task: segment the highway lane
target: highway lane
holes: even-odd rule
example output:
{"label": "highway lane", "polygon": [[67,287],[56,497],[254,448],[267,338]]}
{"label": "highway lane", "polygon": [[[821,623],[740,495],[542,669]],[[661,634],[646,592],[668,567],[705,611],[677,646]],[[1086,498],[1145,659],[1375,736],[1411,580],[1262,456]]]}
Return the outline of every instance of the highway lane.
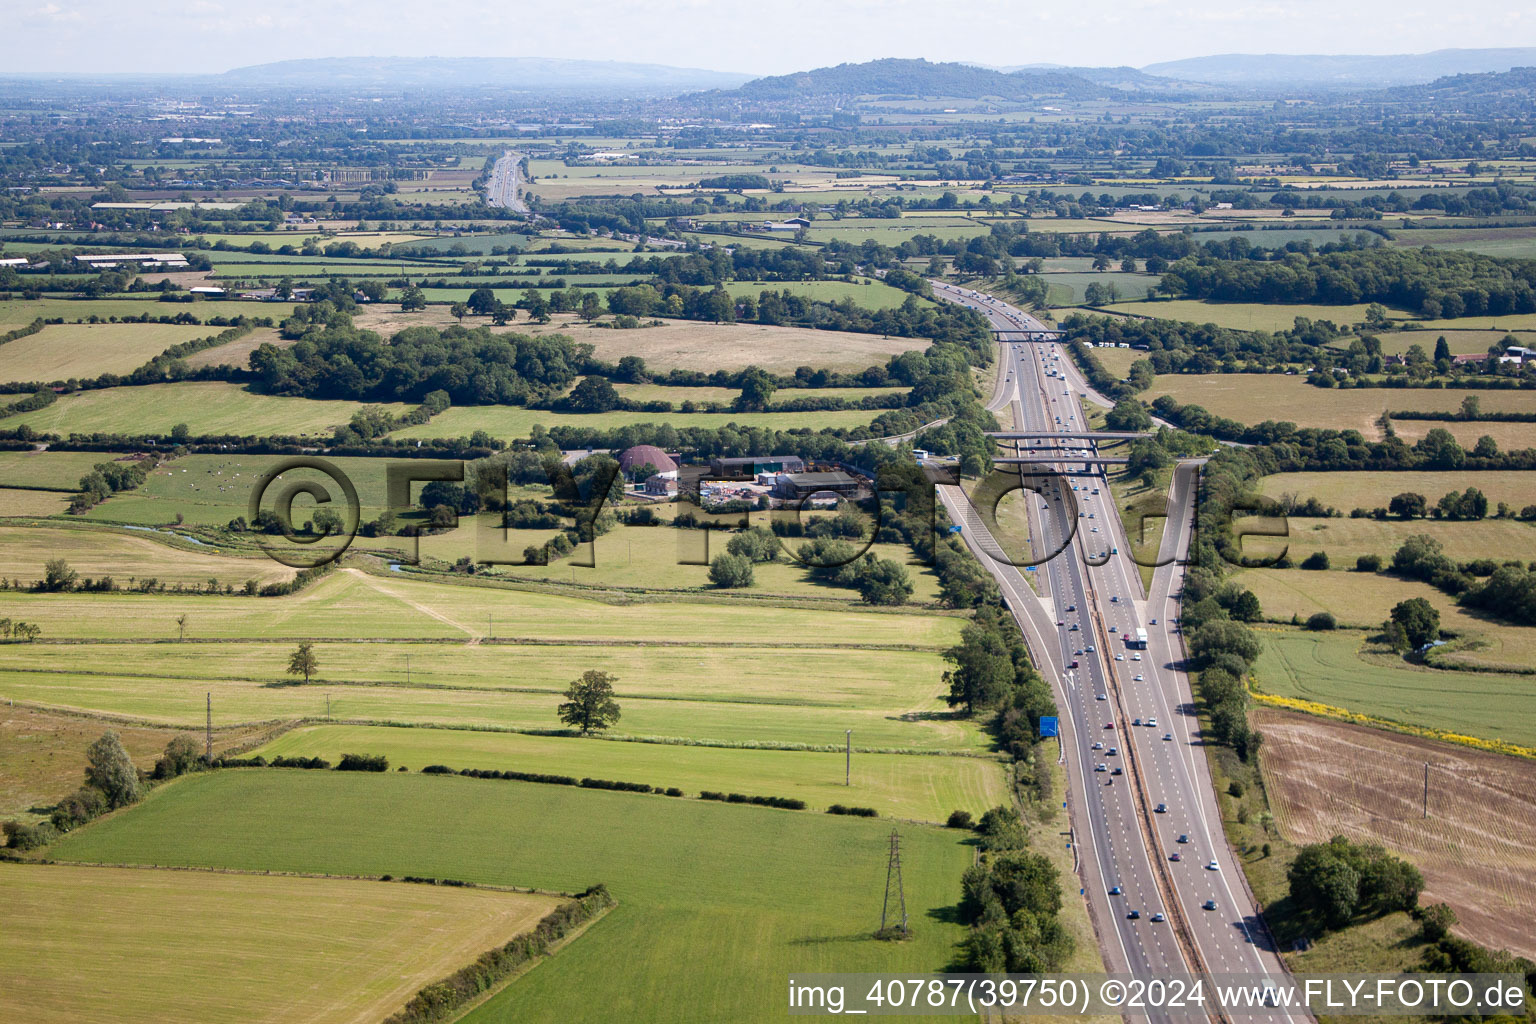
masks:
{"label": "highway lane", "polygon": [[[1180,970],[1185,967],[1172,941],[1139,942],[1160,896],[1154,873],[1161,868],[1193,937],[1201,969],[1216,972],[1279,974],[1284,972],[1221,830],[1218,807],[1201,741],[1175,617],[1184,568],[1176,560],[1155,572],[1149,598],[1143,598],[1141,582],[1103,469],[1075,479],[1082,508],[1071,550],[1029,575],[1045,576],[1055,618],[1042,627],[1038,620],[1048,601],[1033,598],[1018,571],[986,558],[1000,583],[1018,576],[1017,585],[1004,587],[1016,616],[1032,622],[1031,650],[1049,654],[1041,668],[1053,672],[1064,720],[1071,718],[1072,734],[1063,736],[1073,782],[1084,794],[1073,820],[1105,841],[1092,842],[1080,832],[1079,852],[1097,861],[1082,872],[1102,938],[1110,920],[1118,942],[1104,942],[1110,955],[1119,947],[1132,970]],[[1079,401],[1085,385],[1069,357],[1051,342],[1026,342],[1027,333],[1048,330],[1039,320],[994,299],[939,284],[938,295],[977,308],[1001,331],[1001,376],[1009,385],[994,392],[992,409],[1011,405],[1014,426],[1028,430],[1086,430]],[[1105,752],[1092,750],[1097,731],[1118,736],[1119,758],[1136,763],[1151,803],[1165,805],[1162,814],[1138,808],[1128,785],[1097,785],[1099,763],[1115,766]],[[1177,473],[1160,560],[1186,551],[1192,527],[1195,466],[1182,466]],[[1033,509],[1032,536],[1048,551],[1068,533],[1067,510]],[[1094,899],[1095,879],[1124,886],[1127,900]],[[1149,629],[1148,650],[1137,652],[1124,643],[1139,627]],[[1117,719],[1115,730],[1094,729],[1094,718],[1108,720],[1117,703],[1131,723]],[[1133,900],[1144,903],[1141,921],[1127,921],[1125,911]],[[973,534],[985,531],[973,513],[960,519]],[[1253,1019],[1286,1020],[1279,1011]],[[1090,565],[1087,557],[1101,554],[1103,565]],[[1098,641],[1082,639],[1091,630]]]}
{"label": "highway lane", "polygon": [[519,194],[520,168],[521,155],[508,149],[496,162],[486,186],[487,205],[510,209],[516,212],[527,213],[529,208]]}

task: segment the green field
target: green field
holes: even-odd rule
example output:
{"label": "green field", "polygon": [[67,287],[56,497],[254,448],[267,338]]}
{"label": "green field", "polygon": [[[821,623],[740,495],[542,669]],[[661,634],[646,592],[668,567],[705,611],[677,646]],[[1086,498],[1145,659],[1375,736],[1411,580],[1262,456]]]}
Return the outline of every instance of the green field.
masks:
{"label": "green field", "polygon": [[[644,384],[617,383],[614,388],[623,399],[636,402],[669,401],[676,405],[686,401],[698,403],[715,402],[730,405],[740,394],[740,389],[716,387],[682,387],[648,383]],[[905,395],[906,389],[898,387],[862,387],[830,388],[781,388],[774,392],[773,403],[820,399],[839,399],[854,402],[870,397],[888,398]]]}
{"label": "green field", "polygon": [[[1336,569],[1353,568],[1358,555],[1376,554],[1389,563],[1392,555],[1410,535],[1429,535],[1441,543],[1447,555],[1460,562],[1484,558],[1536,560],[1536,525],[1523,521],[1490,519],[1472,522],[1432,520],[1385,520],[1341,518],[1322,519],[1294,517],[1290,519],[1288,538],[1251,538],[1244,541],[1244,551],[1254,557],[1276,556],[1287,547],[1291,558],[1298,563],[1315,551],[1325,552]],[[1429,496],[1431,504],[1441,495]]]}
{"label": "green field", "polygon": [[454,971],[534,925],[561,902],[550,896],[367,881],[74,866],[0,864],[0,885],[7,897],[0,909],[0,959],[9,965],[0,995],[0,1017],[43,1024],[96,1020],[140,1024],[177,1020],[222,1024],[302,1020],[324,1024],[380,1019],[402,1007],[420,987]]}
{"label": "green field", "polygon": [[[1387,355],[1404,355],[1412,345],[1419,345],[1427,355],[1433,357],[1438,339],[1444,336],[1452,355],[1473,354],[1485,354],[1491,346],[1504,339],[1506,332],[1489,330],[1413,330],[1388,332],[1377,335],[1382,344],[1382,352]],[[1529,346],[1536,342],[1536,335],[1529,332],[1520,332],[1516,334],[1519,344]],[[1344,338],[1333,343],[1335,347],[1347,348],[1352,339]]]}
{"label": "green field", "polygon": [[1297,316],[1314,320],[1329,320],[1341,326],[1364,322],[1367,303],[1341,306],[1298,304],[1230,303],[1179,299],[1119,303],[1105,308],[1115,311],[1161,319],[1178,320],[1201,324],[1211,323],[1231,329],[1274,331],[1291,328]]}
{"label": "green field", "polygon": [[1375,423],[1384,411],[1410,409],[1417,411],[1455,411],[1468,393],[1478,395],[1484,412],[1536,412],[1536,392],[1499,390],[1471,391],[1434,389],[1361,388],[1329,389],[1313,387],[1303,376],[1279,374],[1216,374],[1167,374],[1158,376],[1144,396],[1148,402],[1163,394],[1171,395],[1182,404],[1196,404],[1216,415],[1253,425],[1267,420],[1292,422],[1301,427],[1358,430],[1368,438],[1378,438],[1381,432]]}
{"label": "green field", "polygon": [[[37,431],[67,435],[74,433],[168,434],[175,425],[186,422],[193,434],[252,436],[324,434],[348,421],[365,403],[260,395],[236,384],[220,382],[184,382],[133,387],[116,387],[62,396],[48,407],[1,420],[7,430],[23,424]],[[412,406],[394,402],[384,406],[399,415]]]}
{"label": "green field", "polygon": [[1364,635],[1354,631],[1320,634],[1289,630],[1261,631],[1264,649],[1253,671],[1258,687],[1265,692],[1314,701],[1396,721],[1529,746],[1536,743],[1536,710],[1530,699],[1532,684],[1530,676],[1462,671],[1453,672],[1416,667],[1389,655],[1360,655]]}
{"label": "green field", "polygon": [[568,948],[491,999],[470,1018],[476,1022],[777,1021],[783,1017],[783,980],[793,971],[935,971],[949,964],[964,930],[953,918],[961,874],[973,858],[960,833],[914,825],[900,825],[906,900],[914,933],[907,943],[880,943],[867,937],[879,924],[890,822],[498,781],[391,774],[366,778],[336,773],[254,770],[191,777],[156,792],[142,805],[72,833],[49,851],[58,859],[347,873],[433,876],[574,891],[602,881],[620,904]]}
{"label": "green field", "polygon": [[[847,300],[867,309],[881,309],[899,307],[910,297],[909,293],[873,279],[857,278],[851,283],[842,281],[765,282],[748,281],[730,282],[724,286],[733,297],[750,296],[754,299],[764,291],[786,291],[812,299],[831,302]],[[930,300],[918,298],[919,304],[928,305]]]}
{"label": "green field", "polygon": [[240,558],[201,550],[173,548],[148,535],[137,535],[104,529],[0,526],[0,573],[27,581],[42,579],[45,562],[62,556],[82,577],[112,576],[120,587],[126,587],[133,578],[154,577],[166,583],[181,583],[200,587],[211,578],[237,586],[252,578],[263,584],[292,578],[294,571],[267,557]]}
{"label": "green field", "polygon": [[[216,316],[231,318],[238,316],[283,318],[291,313],[291,307],[283,304],[233,300],[184,303],[168,303],[149,298],[118,298],[96,299],[45,298],[37,300],[0,301],[0,328],[9,329],[27,324],[39,317],[47,319],[61,318],[68,322],[87,319],[93,315],[103,319],[114,317],[137,317],[147,314],[154,319],[163,316],[174,317],[185,312],[204,320]],[[216,332],[203,328],[198,336]]]}
{"label": "green field", "polygon": [[466,406],[450,408],[427,423],[394,432],[392,438],[441,438],[466,437],[480,429],[499,439],[511,440],[528,438],[535,424],[550,428],[561,426],[608,430],[641,423],[665,423],[677,428],[692,427],[718,428],[730,425],[785,430],[802,427],[815,429],[866,426],[878,415],[878,411],[857,410],[780,413],[665,413],[617,411],[591,414],[567,413],[513,406]]}
{"label": "green field", "polygon": [[[1241,571],[1232,578],[1258,596],[1266,619],[1282,621],[1303,621],[1319,610],[1333,613],[1341,625],[1370,629],[1380,627],[1396,603],[1414,597],[1425,597],[1440,613],[1442,630],[1463,638],[1452,648],[1435,652],[1434,660],[1521,673],[1536,663],[1536,627],[1509,625],[1462,608],[1448,594],[1427,585],[1382,574],[1368,574],[1335,570],[1323,572],[1300,570],[1250,569]],[[1448,679],[1453,686],[1457,676]]]}
{"label": "green field", "polygon": [[818,813],[836,803],[875,807],[883,816],[940,823],[957,807],[979,815],[1007,798],[1003,766],[992,758],[861,753],[851,759],[851,783],[845,786],[845,753],[666,745],[453,730],[320,725],[293,730],[252,753],[264,756],[320,756],[335,764],[346,751],[387,755],[392,767],[404,764],[416,771],[428,764],[445,764],[451,768],[495,768],[601,778],[681,788],[691,796],[705,790],[800,798]]}
{"label": "green field", "polygon": [[217,328],[154,324],[66,324],[47,326],[40,332],[0,346],[0,381],[26,381],[47,382],[80,378],[92,378],[106,373],[126,375],[173,345],[219,332]]}
{"label": "green field", "polygon": [[[497,639],[626,643],[664,639],[715,644],[743,637],[772,638],[815,646],[828,644],[828,612],[823,608],[780,607],[752,602],[616,602],[488,587],[418,582],[404,576],[385,578],[345,568],[294,595],[282,598],[188,597],[171,594],[33,594],[0,591],[0,616],[40,623],[46,638],[161,640],[176,635],[175,615],[191,613],[190,637],[274,639],[376,639],[409,638],[467,641],[483,639],[489,627]],[[888,645],[935,649],[954,644],[964,620],[958,617],[852,609],[836,613],[836,642],[856,646]]]}
{"label": "green field", "polygon": [[57,452],[32,450],[17,452],[0,452],[0,485],[8,487],[66,491],[78,491],[80,479],[89,473],[96,464],[117,458],[117,453],[95,452]]}
{"label": "green field", "polygon": [[1302,498],[1312,497],[1347,512],[1354,507],[1386,507],[1394,495],[1405,492],[1421,493],[1433,503],[1452,490],[1460,493],[1473,484],[1484,492],[1493,504],[1504,500],[1517,510],[1536,501],[1536,472],[1521,471],[1470,473],[1454,471],[1395,471],[1391,472],[1303,472],[1275,474],[1262,478],[1259,489],[1271,498],[1293,493]]}

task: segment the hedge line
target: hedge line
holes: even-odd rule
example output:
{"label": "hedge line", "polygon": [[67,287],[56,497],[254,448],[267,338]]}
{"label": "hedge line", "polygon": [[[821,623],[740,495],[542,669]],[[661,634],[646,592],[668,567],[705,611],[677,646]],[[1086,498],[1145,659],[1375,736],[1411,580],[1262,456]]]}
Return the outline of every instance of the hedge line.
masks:
{"label": "hedge line", "polygon": [[45,327],[45,320],[40,317],[35,319],[25,327],[17,328],[0,335],[0,346],[12,341],[38,333]]}
{"label": "hedge line", "polygon": [[428,1024],[452,1018],[469,1002],[505,979],[522,966],[540,957],[548,956],[557,941],[616,904],[604,885],[599,884],[587,890],[572,901],[562,905],[543,918],[533,930],[481,955],[476,961],[451,975],[423,988],[398,1012],[388,1017],[384,1024]]}

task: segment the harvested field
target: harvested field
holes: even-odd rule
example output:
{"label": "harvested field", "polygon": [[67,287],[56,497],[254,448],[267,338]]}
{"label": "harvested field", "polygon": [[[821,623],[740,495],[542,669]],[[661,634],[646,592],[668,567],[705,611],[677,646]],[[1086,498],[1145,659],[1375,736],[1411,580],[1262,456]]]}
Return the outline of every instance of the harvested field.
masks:
{"label": "harvested field", "polygon": [[292,340],[283,340],[275,329],[257,329],[230,343],[190,355],[185,361],[189,368],[196,369],[212,366],[229,366],[245,368],[249,365],[249,355],[263,344],[271,344],[281,348],[293,344]]}
{"label": "harvested field", "polygon": [[562,901],[553,896],[348,879],[310,878],[62,865],[3,865],[0,880],[8,896],[0,918],[0,961],[7,963],[7,983],[0,991],[0,1017],[37,1024],[108,1020],[128,1024],[174,1020],[224,1024],[303,1020],[315,1024],[377,1021],[403,1006],[419,990],[532,927]]}
{"label": "harvested field", "polygon": [[[1536,954],[1536,926],[1529,913],[1536,895],[1536,762],[1263,707],[1254,712],[1254,721],[1265,737],[1261,766],[1272,807],[1284,837],[1298,843],[1321,842],[1338,833],[1357,841],[1379,843],[1416,864],[1426,879],[1423,903],[1447,902],[1461,919],[1456,932],[1493,949],[1505,948],[1528,957]],[[1428,817],[1424,817],[1425,765],[1429,764]]]}
{"label": "harvested field", "polygon": [[59,324],[47,326],[40,332],[0,346],[0,381],[29,381],[46,382],[98,376],[107,373],[126,375],[172,345],[217,333],[221,329],[195,325],[135,324]]}

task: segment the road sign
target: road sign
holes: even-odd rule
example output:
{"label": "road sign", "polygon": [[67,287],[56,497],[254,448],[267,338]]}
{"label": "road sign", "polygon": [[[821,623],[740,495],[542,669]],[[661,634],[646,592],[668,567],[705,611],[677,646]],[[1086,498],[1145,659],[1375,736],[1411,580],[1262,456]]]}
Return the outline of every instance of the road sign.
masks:
{"label": "road sign", "polygon": [[1026,566],[1025,569],[1026,572],[1036,572],[1038,567],[1034,566]]}
{"label": "road sign", "polygon": [[1058,718],[1053,716],[1049,716],[1040,718],[1040,734],[1042,738],[1058,736]]}
{"label": "road sign", "polygon": [[962,529],[961,525],[955,524],[957,525],[951,525],[949,529],[949,533],[961,533]]}

